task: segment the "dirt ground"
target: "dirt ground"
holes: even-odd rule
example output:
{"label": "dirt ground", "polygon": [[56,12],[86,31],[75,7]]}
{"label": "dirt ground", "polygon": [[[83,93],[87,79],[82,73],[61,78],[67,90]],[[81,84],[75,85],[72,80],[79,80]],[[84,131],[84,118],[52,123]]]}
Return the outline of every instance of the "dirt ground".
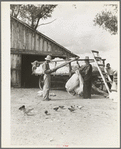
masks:
{"label": "dirt ground", "polygon": [[[11,146],[28,147],[55,147],[59,148],[72,147],[119,147],[119,130],[118,125],[119,127],[118,112],[118,103],[111,102],[113,101],[97,95],[92,95],[92,99],[83,99],[79,97],[70,95],[65,91],[52,90],[51,93],[57,94],[55,96],[51,96],[52,101],[43,101],[41,97],[37,96],[38,89],[16,89],[12,88],[11,91]],[[34,108],[29,115],[24,115],[23,111],[18,110],[23,104],[28,109]],[[68,108],[75,105],[75,112],[69,112]],[[59,108],[57,112],[53,108],[59,106],[64,106],[64,110]],[[50,115],[46,115],[45,113],[46,109]],[[77,106],[83,106],[80,110]]]}

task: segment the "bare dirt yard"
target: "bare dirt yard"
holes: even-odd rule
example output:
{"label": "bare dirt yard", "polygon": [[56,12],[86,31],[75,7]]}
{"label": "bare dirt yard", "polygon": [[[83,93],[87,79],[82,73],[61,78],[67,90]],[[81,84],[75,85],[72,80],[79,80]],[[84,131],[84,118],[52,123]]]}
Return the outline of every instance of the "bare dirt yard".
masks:
{"label": "bare dirt yard", "polygon": [[[51,96],[52,101],[43,101],[42,98],[37,95],[38,89],[18,89],[12,88],[11,91],[11,146],[28,147],[53,147],[57,148],[74,147],[119,147],[119,136],[118,103],[111,102],[113,101],[97,95],[92,95],[92,99],[83,99],[77,96],[73,96],[69,95],[66,91],[53,90],[50,92],[56,94],[56,96]],[[33,109],[29,115],[24,115],[23,111],[18,110],[23,104],[28,109]],[[71,112],[68,108],[75,105],[75,111]],[[59,106],[64,106],[63,110],[60,108],[56,111],[52,109]],[[47,116],[45,113],[46,109],[49,113]],[[76,106],[82,106],[81,110]]]}

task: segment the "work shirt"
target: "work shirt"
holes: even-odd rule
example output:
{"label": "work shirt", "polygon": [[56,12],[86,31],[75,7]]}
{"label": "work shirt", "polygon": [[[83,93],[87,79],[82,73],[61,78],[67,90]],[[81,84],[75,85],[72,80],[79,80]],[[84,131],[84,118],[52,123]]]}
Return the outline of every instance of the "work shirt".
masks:
{"label": "work shirt", "polygon": [[91,64],[88,64],[84,65],[79,69],[81,74],[82,73],[84,72],[84,81],[87,81],[91,79],[92,77],[92,65]]}
{"label": "work shirt", "polygon": [[43,64],[43,70],[44,74],[48,74],[47,70],[50,70],[49,63],[47,63],[46,60]]}

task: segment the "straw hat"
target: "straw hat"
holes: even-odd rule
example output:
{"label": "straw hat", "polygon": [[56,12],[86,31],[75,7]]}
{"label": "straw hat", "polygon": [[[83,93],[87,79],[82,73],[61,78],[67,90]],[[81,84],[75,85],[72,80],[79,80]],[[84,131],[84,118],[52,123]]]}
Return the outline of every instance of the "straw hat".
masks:
{"label": "straw hat", "polygon": [[107,62],[106,67],[110,66],[110,63],[108,63]]}
{"label": "straw hat", "polygon": [[85,61],[89,61],[89,56],[85,56]]}
{"label": "straw hat", "polygon": [[46,55],[48,56],[44,59],[50,61],[51,61],[51,56],[50,55]]}

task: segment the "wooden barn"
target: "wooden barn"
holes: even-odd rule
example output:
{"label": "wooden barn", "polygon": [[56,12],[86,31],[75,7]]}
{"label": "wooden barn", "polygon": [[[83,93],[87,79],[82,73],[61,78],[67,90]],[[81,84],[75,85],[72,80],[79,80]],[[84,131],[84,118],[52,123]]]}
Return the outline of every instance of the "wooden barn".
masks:
{"label": "wooden barn", "polygon": [[31,65],[31,61],[32,62],[36,60],[40,61],[44,61],[45,58],[48,54],[52,56],[52,58],[58,57],[66,59],[67,58],[72,57],[76,57],[78,56],[74,54],[62,46],[46,36],[39,32],[34,30],[28,25],[17,19],[13,17],[11,17],[10,21],[11,47],[11,86],[14,87],[38,87],[38,82],[39,76],[32,75]]}

